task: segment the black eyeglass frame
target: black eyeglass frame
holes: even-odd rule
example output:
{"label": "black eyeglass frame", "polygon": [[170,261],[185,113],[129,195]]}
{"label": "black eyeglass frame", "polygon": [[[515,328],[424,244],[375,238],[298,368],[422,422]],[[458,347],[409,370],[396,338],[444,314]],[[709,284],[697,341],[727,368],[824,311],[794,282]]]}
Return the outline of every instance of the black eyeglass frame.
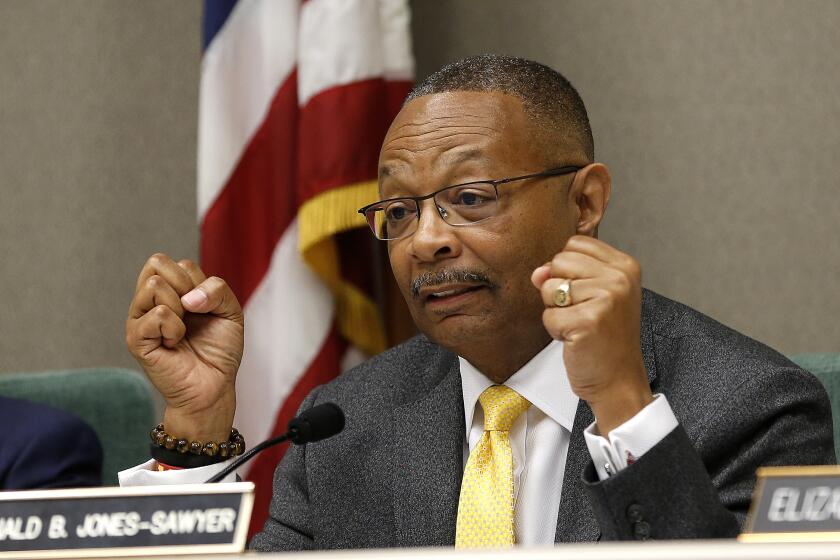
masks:
{"label": "black eyeglass frame", "polygon": [[[366,222],[376,238],[383,241],[400,239],[412,234],[407,234],[396,238],[382,239],[378,237],[366,215],[367,211],[371,208],[391,202],[402,200],[413,200],[417,208],[417,217],[418,223],[422,209],[421,201],[431,198],[446,190],[478,184],[493,184],[497,201],[499,197],[498,186],[512,182],[541,177],[548,177],[564,175],[578,171],[586,166],[568,165],[541,172],[501,179],[472,181],[448,186],[423,196],[408,196],[385,199],[378,201],[360,208],[357,212],[366,217]],[[449,225],[455,227],[470,226],[484,221],[493,217],[493,215],[478,221],[461,224],[450,224],[442,214],[442,219]],[[438,208],[439,215],[442,209]]]}

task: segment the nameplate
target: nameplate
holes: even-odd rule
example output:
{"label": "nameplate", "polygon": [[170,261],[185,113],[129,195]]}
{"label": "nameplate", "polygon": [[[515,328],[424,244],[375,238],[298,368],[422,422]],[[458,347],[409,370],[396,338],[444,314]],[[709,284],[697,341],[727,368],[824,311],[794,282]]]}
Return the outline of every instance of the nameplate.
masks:
{"label": "nameplate", "polygon": [[0,558],[53,558],[221,553],[236,553],[244,550],[253,502],[254,484],[249,482],[133,487],[0,492]]}
{"label": "nameplate", "polygon": [[746,526],[746,531],[739,536],[739,540],[749,542],[840,541],[840,466],[815,466],[811,467],[765,467],[757,470],[758,478]]}

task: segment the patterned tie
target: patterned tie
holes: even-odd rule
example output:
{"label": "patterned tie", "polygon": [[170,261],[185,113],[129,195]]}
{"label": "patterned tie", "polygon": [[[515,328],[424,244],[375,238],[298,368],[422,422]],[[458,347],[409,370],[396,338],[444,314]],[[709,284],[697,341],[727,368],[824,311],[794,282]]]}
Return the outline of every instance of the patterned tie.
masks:
{"label": "patterned tie", "polygon": [[511,546],[515,541],[514,531],[513,474],[513,461],[509,438],[509,431],[516,418],[532,404],[510,388],[502,385],[494,385],[485,390],[479,398],[484,414],[484,433],[469,456],[462,481],[456,527],[456,548],[504,547]]}

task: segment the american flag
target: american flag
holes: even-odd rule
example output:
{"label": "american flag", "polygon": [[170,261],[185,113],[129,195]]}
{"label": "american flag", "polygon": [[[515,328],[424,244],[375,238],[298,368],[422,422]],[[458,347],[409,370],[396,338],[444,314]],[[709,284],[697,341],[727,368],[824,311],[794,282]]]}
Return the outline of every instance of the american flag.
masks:
{"label": "american flag", "polygon": [[[198,146],[198,211],[201,233],[201,261],[205,272],[226,279],[243,305],[246,319],[245,352],[237,381],[238,407],[235,424],[251,444],[283,432],[309,390],[333,378],[348,364],[384,349],[386,339],[372,295],[374,267],[368,232],[357,229],[366,225],[355,210],[377,198],[376,171],[379,148],[388,126],[410,88],[414,65],[410,44],[408,0],[207,0],[205,4]],[[272,474],[284,448],[258,455],[244,476],[258,485],[251,531],[263,525],[271,495]]]}

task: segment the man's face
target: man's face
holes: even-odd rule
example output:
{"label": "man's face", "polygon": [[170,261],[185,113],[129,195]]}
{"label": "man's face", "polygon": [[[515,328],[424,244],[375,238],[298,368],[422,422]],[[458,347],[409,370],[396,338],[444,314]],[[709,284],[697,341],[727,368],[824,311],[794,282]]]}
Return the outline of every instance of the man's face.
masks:
{"label": "man's face", "polygon": [[[549,339],[540,321],[544,306],[530,281],[531,272],[562,249],[567,239],[575,233],[576,207],[567,200],[569,185],[575,176],[571,175],[525,180],[499,186],[499,214],[477,225],[452,226],[444,222],[430,198],[421,203],[418,230],[408,237],[388,242],[389,259],[397,282],[419,329],[437,343],[467,358],[490,347],[498,353],[500,344],[516,344],[518,340]],[[535,131],[518,98],[500,93],[452,92],[419,97],[405,106],[388,130],[380,155],[380,189],[382,198],[425,195],[447,186],[471,181],[519,176],[571,164],[585,164],[581,157],[567,157],[563,148],[548,150],[535,140]]]}

